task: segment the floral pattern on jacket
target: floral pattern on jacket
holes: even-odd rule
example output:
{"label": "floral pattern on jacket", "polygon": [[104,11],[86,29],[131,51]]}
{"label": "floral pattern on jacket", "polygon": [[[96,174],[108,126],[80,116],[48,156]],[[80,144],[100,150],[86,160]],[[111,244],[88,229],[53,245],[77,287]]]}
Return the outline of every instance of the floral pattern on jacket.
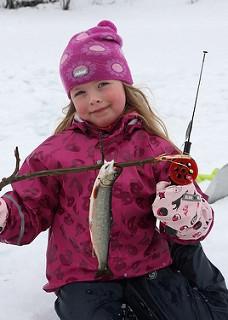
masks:
{"label": "floral pattern on jacket", "polygon": [[[6,193],[3,198],[7,204],[9,215],[6,228],[0,235],[0,241],[18,245],[28,244],[42,231],[49,229],[47,256],[47,275],[48,283],[43,287],[47,291],[54,291],[65,284],[76,281],[91,281],[95,279],[98,263],[92,252],[92,248],[89,231],[89,201],[91,190],[99,170],[94,170],[85,172],[35,178],[14,183],[12,191]],[[113,187],[112,198],[112,219],[109,255],[109,266],[113,273],[112,279],[139,276],[171,264],[168,242],[156,229],[155,225],[156,221],[151,209],[151,205],[154,200],[156,191],[156,183],[162,180],[167,182],[169,162],[161,162],[154,164],[149,164],[124,168]],[[97,129],[85,122],[75,121],[68,129],[61,133],[53,135],[36,148],[25,160],[19,172],[20,175],[35,171],[95,164],[102,160],[102,152],[105,160],[118,162],[155,157],[162,154],[175,154],[176,150],[172,144],[161,138],[148,133],[143,127],[141,119],[136,114],[126,114],[116,123],[114,128],[108,132]]]}

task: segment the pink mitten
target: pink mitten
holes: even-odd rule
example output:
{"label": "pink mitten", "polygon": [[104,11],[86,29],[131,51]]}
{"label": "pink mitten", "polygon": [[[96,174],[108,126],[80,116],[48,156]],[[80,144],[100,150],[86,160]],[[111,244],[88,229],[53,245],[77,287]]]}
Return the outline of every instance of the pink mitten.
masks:
{"label": "pink mitten", "polygon": [[0,233],[3,232],[4,228],[5,228],[8,215],[8,210],[7,206],[5,202],[1,197],[0,199]]}
{"label": "pink mitten", "polygon": [[193,183],[184,186],[176,185],[171,185],[168,182],[162,181],[157,184],[156,197],[152,205],[152,209],[155,217],[160,220],[162,224],[176,230],[176,235],[179,239],[188,240],[197,240],[205,236],[208,232],[213,221],[213,212],[207,201],[198,193]]}

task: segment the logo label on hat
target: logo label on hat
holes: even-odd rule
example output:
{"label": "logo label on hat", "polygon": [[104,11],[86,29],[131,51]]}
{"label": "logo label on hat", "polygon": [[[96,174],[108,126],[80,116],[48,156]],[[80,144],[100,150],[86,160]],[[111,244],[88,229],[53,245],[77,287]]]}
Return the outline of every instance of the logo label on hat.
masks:
{"label": "logo label on hat", "polygon": [[73,74],[74,78],[79,78],[88,74],[89,72],[89,70],[87,66],[82,65],[77,67],[73,70]]}

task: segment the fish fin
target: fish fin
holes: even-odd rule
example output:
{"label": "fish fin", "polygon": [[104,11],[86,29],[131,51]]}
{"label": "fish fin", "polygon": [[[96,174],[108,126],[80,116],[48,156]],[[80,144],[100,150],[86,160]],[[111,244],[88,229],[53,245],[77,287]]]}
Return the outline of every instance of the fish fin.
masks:
{"label": "fish fin", "polygon": [[107,265],[105,268],[99,269],[98,270],[96,273],[95,277],[98,278],[104,277],[113,276],[113,274],[109,267]]}
{"label": "fish fin", "polygon": [[92,233],[91,232],[93,224],[93,215],[92,210],[89,216],[89,229],[91,237],[92,239]]}
{"label": "fish fin", "polygon": [[97,184],[94,189],[93,192],[92,197],[93,195],[94,200],[95,199],[97,198],[100,186],[100,184]]}
{"label": "fish fin", "polygon": [[121,167],[115,166],[114,169],[116,172],[115,176],[115,180],[119,177],[123,170],[123,168]]}
{"label": "fish fin", "polygon": [[94,248],[92,246],[92,257],[96,257],[96,254]]}
{"label": "fish fin", "polygon": [[[91,253],[92,257],[96,257],[95,249],[94,248],[92,242],[91,243],[91,247],[90,250],[91,248]],[[90,223],[89,225],[91,228],[92,223]],[[91,239],[92,241],[92,237],[91,235]]]}

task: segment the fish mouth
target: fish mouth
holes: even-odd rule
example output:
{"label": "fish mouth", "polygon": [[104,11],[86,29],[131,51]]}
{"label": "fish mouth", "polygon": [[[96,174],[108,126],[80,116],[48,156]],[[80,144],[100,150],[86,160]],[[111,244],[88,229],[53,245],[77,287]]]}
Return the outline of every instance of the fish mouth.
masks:
{"label": "fish mouth", "polygon": [[107,180],[107,179],[104,181],[100,180],[102,181],[100,181],[102,185],[108,187],[108,186],[112,186],[114,182],[114,179]]}
{"label": "fish mouth", "polygon": [[108,186],[106,187],[111,186],[112,186],[117,178],[120,174],[120,172],[114,172],[112,177],[107,178],[107,176],[105,179],[101,179],[100,182],[103,186]]}

